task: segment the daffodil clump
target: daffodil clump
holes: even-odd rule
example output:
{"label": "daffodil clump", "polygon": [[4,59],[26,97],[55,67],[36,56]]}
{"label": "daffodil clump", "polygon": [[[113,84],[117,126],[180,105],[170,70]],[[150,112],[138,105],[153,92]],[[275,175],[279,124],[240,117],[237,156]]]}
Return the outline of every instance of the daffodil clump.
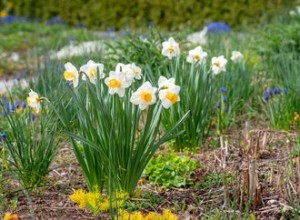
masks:
{"label": "daffodil clump", "polygon": [[[57,144],[54,137],[57,127],[57,121],[54,116],[53,111],[47,106],[42,110],[42,102],[48,99],[38,96],[40,95],[31,89],[26,100],[26,101],[11,104],[11,103],[6,102],[3,107],[5,117],[3,119],[7,121],[7,125],[1,134],[5,134],[6,135],[1,135],[4,142],[5,149],[10,159],[9,162],[9,167],[12,172],[14,172],[15,176],[23,187],[29,190],[33,190],[45,181],[45,178],[48,173],[48,169],[56,152]],[[12,112],[16,112],[16,114],[12,114]]]}
{"label": "daffodil clump", "polygon": [[[172,37],[161,43],[161,55],[169,59],[163,63],[162,68],[166,78],[173,78],[178,84],[183,85],[180,92],[183,99],[173,108],[162,117],[162,123],[167,129],[169,124],[172,124],[180,118],[184,112],[190,112],[189,116],[179,129],[186,130],[184,134],[175,138],[174,147],[178,149],[185,148],[194,148],[199,146],[207,135],[209,131],[211,119],[214,115],[213,107],[217,96],[214,95],[221,86],[235,89],[229,93],[239,99],[230,99],[231,106],[227,108],[230,110],[239,107],[241,102],[248,98],[251,92],[249,88],[251,78],[249,72],[245,67],[244,56],[240,51],[235,50],[228,54],[212,56],[207,52],[197,43],[196,47],[182,54],[179,43]],[[164,94],[164,97],[167,97],[170,102],[175,101],[176,97],[169,92]],[[152,68],[153,73],[161,71]],[[243,82],[245,86],[236,87]],[[176,92],[173,87],[172,92]]]}
{"label": "daffodil clump", "polygon": [[124,202],[128,199],[128,193],[116,192],[115,200],[106,195],[101,194],[101,193],[96,191],[94,192],[86,192],[82,189],[78,189],[77,191],[76,189],[72,195],[70,195],[70,199],[74,202],[78,204],[81,209],[88,209],[92,211],[94,215],[96,215],[101,212],[106,211],[108,211],[111,207],[112,204],[113,208],[117,208],[122,206]]}
{"label": "daffodil clump", "polygon": [[165,209],[162,214],[161,214],[154,212],[150,212],[146,215],[144,215],[140,212],[139,211],[131,212],[132,213],[125,211],[127,210],[120,210],[119,213],[118,219],[123,220],[178,220],[179,218],[168,209]]}
{"label": "daffodil clump", "polygon": [[[78,133],[72,133],[75,131],[69,130],[69,120],[62,116],[68,114],[65,109],[62,102],[59,115],[65,127],[69,132],[70,137],[74,140],[73,144],[76,156],[85,175],[88,187],[90,191],[101,190],[105,188],[110,193],[111,184],[106,181],[111,181],[115,184],[114,189],[119,189],[130,194],[132,194],[145,167],[157,149],[161,144],[182,132],[176,132],[171,127],[163,136],[159,136],[160,126],[160,119],[163,109],[169,109],[180,101],[180,86],[176,85],[174,78],[160,77],[156,86],[153,81],[146,81],[142,69],[134,63],[125,64],[123,63],[118,63],[115,68],[105,73],[104,65],[91,60],[77,69],[73,64],[69,62],[64,65],[65,69],[63,73],[63,77],[71,86],[69,87],[74,107],[79,110],[75,116],[78,117],[79,125]],[[36,101],[31,108],[38,109],[38,99],[31,98]],[[179,120],[172,126],[177,126],[182,122]],[[80,141],[81,147],[75,142]],[[79,203],[82,207],[85,203]],[[102,210],[99,207],[95,210]],[[109,180],[110,177],[115,179]],[[176,51],[176,44],[174,48]]]}

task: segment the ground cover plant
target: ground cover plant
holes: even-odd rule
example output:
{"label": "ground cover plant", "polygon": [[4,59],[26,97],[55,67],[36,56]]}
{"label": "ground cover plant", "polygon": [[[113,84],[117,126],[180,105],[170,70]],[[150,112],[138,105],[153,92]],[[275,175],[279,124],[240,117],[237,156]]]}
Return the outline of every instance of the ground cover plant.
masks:
{"label": "ground cover plant", "polygon": [[[0,33],[7,37],[0,44],[2,51],[10,56],[24,46],[27,54],[34,54],[22,69],[31,72],[22,76],[27,85],[21,84],[22,80],[3,81],[0,100],[0,214],[5,219],[218,219],[298,219],[300,203],[299,194],[300,165],[299,152],[300,101],[298,89],[299,51],[298,44],[299,8],[295,9],[274,22],[262,24],[256,30],[233,32],[225,22],[214,22],[203,30],[200,35],[189,35],[188,29],[181,33],[161,31],[153,25],[145,30],[109,33],[97,33],[61,25],[20,22],[3,25]],[[42,38],[27,44],[20,41],[26,36],[33,40],[37,36]],[[73,32],[78,42],[68,39]],[[21,44],[9,44],[8,41],[16,41]],[[21,61],[11,56],[17,65]],[[10,63],[4,59],[3,63],[9,67]],[[6,69],[6,76],[13,73]]]}

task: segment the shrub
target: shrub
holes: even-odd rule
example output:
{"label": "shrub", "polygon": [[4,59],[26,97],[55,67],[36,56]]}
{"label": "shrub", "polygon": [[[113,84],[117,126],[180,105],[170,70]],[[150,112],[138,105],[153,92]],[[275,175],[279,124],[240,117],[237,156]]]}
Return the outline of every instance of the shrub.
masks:
{"label": "shrub", "polygon": [[77,0],[71,1],[51,0],[47,1],[23,0],[14,0],[14,12],[19,15],[37,18],[46,21],[53,17],[58,16],[64,21],[72,25],[83,24],[89,27],[107,28],[112,27],[121,28],[125,26],[132,28],[148,25],[149,22],[153,22],[161,27],[172,29],[175,27],[183,28],[190,24],[192,28],[197,29],[202,25],[214,20],[219,21],[225,21],[233,26],[255,24],[259,21],[270,17],[270,15],[277,15],[280,10],[296,2],[295,0],[278,0],[268,1],[246,0],[235,0],[224,3],[225,2],[220,0],[202,1],[193,0],[187,1],[172,1],[148,0],[142,1],[136,0],[130,1],[108,0],[102,0],[98,1],[92,0]]}

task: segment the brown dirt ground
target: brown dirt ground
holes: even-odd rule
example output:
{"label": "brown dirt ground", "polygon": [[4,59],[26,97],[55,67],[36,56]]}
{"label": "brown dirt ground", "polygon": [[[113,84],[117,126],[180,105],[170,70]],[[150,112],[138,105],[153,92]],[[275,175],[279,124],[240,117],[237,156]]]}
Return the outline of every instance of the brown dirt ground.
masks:
{"label": "brown dirt ground", "polygon": [[[138,187],[145,192],[152,192],[155,197],[162,198],[162,203],[157,206],[156,211],[160,211],[165,208],[175,209],[180,219],[205,219],[211,211],[217,208],[222,212],[221,216],[228,219],[234,219],[234,212],[236,215],[235,219],[242,219],[242,215],[247,209],[246,205],[249,198],[250,173],[251,167],[255,166],[253,175],[256,176],[253,200],[254,201],[248,210],[255,215],[257,219],[290,219],[293,208],[292,201],[298,204],[298,200],[300,191],[299,180],[300,175],[299,156],[290,157],[290,149],[295,146],[295,135],[284,132],[266,129],[254,130],[246,132],[236,129],[223,136],[224,140],[228,140],[227,153],[218,146],[219,141],[218,137],[212,137],[208,139],[204,147],[196,152],[188,153],[200,162],[201,166],[197,169],[192,178],[194,182],[193,187],[163,190],[150,184],[146,181]],[[59,151],[57,156],[51,167],[51,171],[49,175],[48,185],[40,188],[31,195],[32,207],[37,219],[45,219],[49,220],[60,219],[109,219],[108,214],[102,214],[98,217],[94,217],[90,212],[82,210],[68,198],[74,189],[86,188],[79,166],[73,154],[70,146],[64,145]],[[3,210],[19,214],[20,219],[31,219],[30,206],[28,201],[22,192],[16,192],[17,184],[10,183],[7,189],[7,201],[17,196],[18,200],[16,210]],[[212,173],[225,174],[231,179],[227,184],[219,183],[211,184],[206,187],[201,186],[205,177]],[[236,201],[235,207],[231,201]],[[2,217],[5,212],[0,212]],[[143,210],[146,212],[151,210]]]}

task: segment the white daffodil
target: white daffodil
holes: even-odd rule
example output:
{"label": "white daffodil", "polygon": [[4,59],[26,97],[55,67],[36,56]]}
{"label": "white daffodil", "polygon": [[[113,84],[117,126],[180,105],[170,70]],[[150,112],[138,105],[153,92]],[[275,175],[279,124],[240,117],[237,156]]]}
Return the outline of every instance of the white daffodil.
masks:
{"label": "white daffodil", "polygon": [[64,65],[65,69],[64,74],[64,79],[68,81],[72,81],[74,88],[77,87],[79,80],[79,76],[78,72],[76,68],[72,63],[69,62]]}
{"label": "white daffodil", "polygon": [[244,58],[243,54],[241,52],[237,51],[232,51],[231,58],[232,61],[236,63],[241,62]]}
{"label": "white daffodil", "polygon": [[116,67],[116,70],[115,71],[120,73],[125,76],[126,81],[130,83],[131,84],[134,78],[134,73],[131,67],[131,64],[126,64],[118,63]]}
{"label": "white daffodil", "polygon": [[131,68],[135,79],[136,79],[140,80],[142,75],[141,68],[135,65],[135,63],[131,63],[133,64],[130,64],[130,68]]}
{"label": "white daffodil", "polygon": [[88,77],[91,83],[96,84],[97,76],[97,75],[99,71],[99,76],[100,78],[104,78],[105,76],[103,71],[104,69],[104,65],[100,63],[95,63],[94,61],[90,60],[89,59],[88,63],[80,67],[80,71],[84,73],[82,77],[82,80],[86,80],[86,77]]}
{"label": "white daffodil", "polygon": [[204,27],[200,32],[196,32],[191,34],[187,36],[187,41],[191,42],[191,43],[203,45],[207,44],[207,32],[208,28],[206,27]]}
{"label": "white daffodil", "polygon": [[176,57],[180,54],[180,50],[179,45],[171,36],[168,40],[168,41],[163,42],[162,45],[163,46],[162,53],[163,56],[167,56],[170,59],[174,58],[172,57]]}
{"label": "white daffodil", "polygon": [[175,104],[175,103],[180,101],[179,93],[180,89],[180,87],[176,85],[173,85],[171,88],[160,90],[159,95],[159,97],[161,101],[164,108],[168,109],[171,105]]}
{"label": "white daffodil", "polygon": [[37,93],[32,90],[30,90],[29,95],[26,100],[27,101],[27,105],[32,108],[33,112],[36,114],[38,114],[40,112],[41,108],[41,99],[38,95]]}
{"label": "white daffodil", "polygon": [[135,105],[139,105],[139,108],[142,110],[146,109],[148,106],[153,104],[156,102],[156,98],[155,94],[157,90],[157,88],[156,87],[152,87],[151,83],[147,81],[135,92],[132,95],[130,99],[131,102]]}
{"label": "white daffodil", "polygon": [[213,56],[211,65],[212,71],[212,72],[216,75],[223,71],[226,71],[226,67],[227,61],[224,57],[223,55],[218,57],[214,57]]}
{"label": "white daffodil", "polygon": [[130,85],[130,84],[126,79],[124,75],[120,72],[116,72],[112,71],[109,74],[109,78],[108,76],[105,80],[105,84],[109,87],[109,94],[113,94],[117,93],[120,97],[123,97],[125,93],[125,88],[129,87]]}
{"label": "white daffodil", "polygon": [[166,77],[162,76],[160,76],[158,82],[158,86],[160,90],[163,89],[168,89],[174,86],[175,86],[175,78],[171,78],[167,79]]}
{"label": "white daffodil", "polygon": [[203,61],[205,61],[208,54],[206,53],[208,52],[203,51],[201,46],[199,46],[194,49],[189,51],[189,55],[187,57],[187,62],[197,64],[201,64],[205,62]]}

